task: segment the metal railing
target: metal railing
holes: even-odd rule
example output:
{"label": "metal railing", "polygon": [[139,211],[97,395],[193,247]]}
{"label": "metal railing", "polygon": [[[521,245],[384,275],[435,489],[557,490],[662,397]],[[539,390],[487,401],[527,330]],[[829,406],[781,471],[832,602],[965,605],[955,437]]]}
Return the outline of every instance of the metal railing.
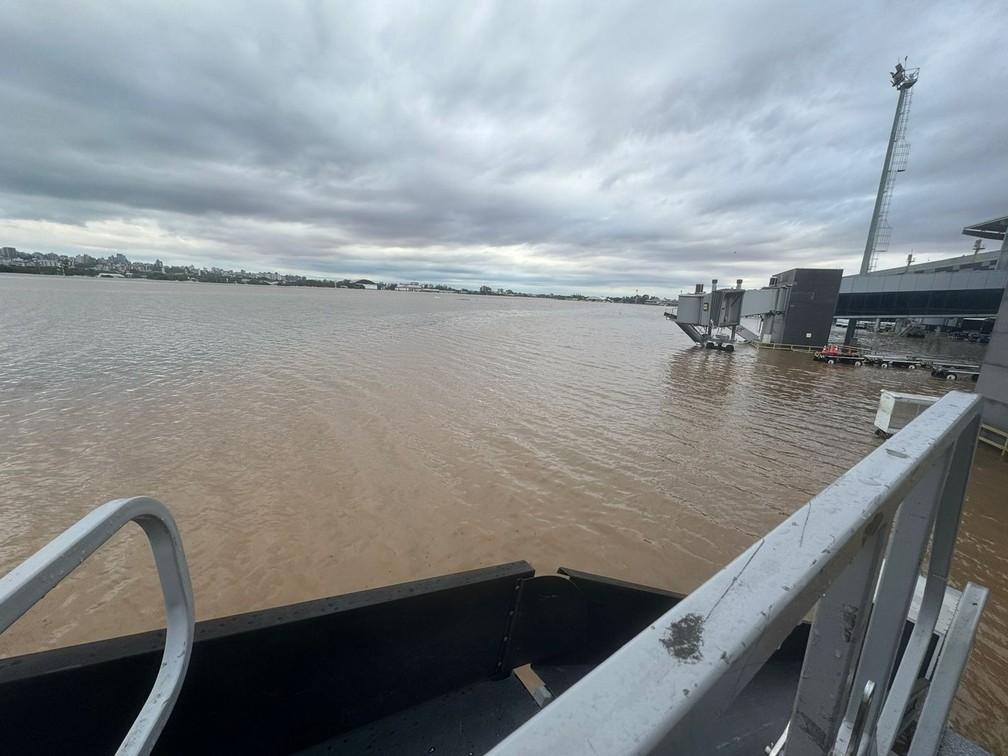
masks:
{"label": "metal railing", "polygon": [[163,593],[167,618],[167,629],[162,662],[151,692],[117,752],[121,754],[148,754],[169,717],[182,685],[193,645],[195,612],[191,584],[178,528],[168,509],[154,498],[134,497],[111,501],[91,512],[0,580],[0,633],[2,633],[126,524],[133,521],[143,529],[151,545]]}
{"label": "metal railing", "polygon": [[1008,431],[1001,430],[986,424],[981,424],[979,438],[978,440],[995,448],[1001,451],[1002,456],[1008,455]]}
{"label": "metal railing", "polygon": [[[805,505],[502,742],[495,754],[564,753],[702,753],[702,737],[811,609],[816,607],[785,746],[786,754],[888,754],[901,726],[942,605],[980,419],[978,396],[951,392]],[[986,589],[969,584],[964,590],[933,674],[910,754],[936,752],[986,596]],[[932,546],[920,611],[907,647],[900,657],[899,644],[928,541]]]}
{"label": "metal railing", "polygon": [[761,350],[798,352],[815,353],[822,351],[824,345],[779,344],[777,343],[765,343],[758,341],[751,341],[750,339],[749,343]]}

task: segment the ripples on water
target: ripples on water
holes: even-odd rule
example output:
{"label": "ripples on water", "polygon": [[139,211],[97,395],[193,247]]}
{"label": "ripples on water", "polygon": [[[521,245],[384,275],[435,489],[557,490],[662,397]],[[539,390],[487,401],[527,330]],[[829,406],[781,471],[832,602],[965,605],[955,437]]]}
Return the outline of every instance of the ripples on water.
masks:
{"label": "ripples on water", "polygon": [[[491,297],[0,276],[0,432],[6,443],[0,470],[0,570],[6,571],[91,508],[118,495],[147,494],[163,499],[180,521],[201,619],[516,559],[528,559],[542,572],[564,565],[676,590],[690,591],[877,445],[872,423],[881,388],[939,394],[953,387],[919,372],[815,364],[808,355],[741,349],[730,355],[695,348],[656,308]],[[163,622],[152,565],[138,529],[120,535],[0,640],[0,655],[155,627]],[[1007,467],[981,449],[963,527],[958,575],[991,586],[992,597],[955,720],[994,749],[1006,744],[1006,537],[1001,526]],[[953,348],[945,341],[928,340],[932,349]]]}

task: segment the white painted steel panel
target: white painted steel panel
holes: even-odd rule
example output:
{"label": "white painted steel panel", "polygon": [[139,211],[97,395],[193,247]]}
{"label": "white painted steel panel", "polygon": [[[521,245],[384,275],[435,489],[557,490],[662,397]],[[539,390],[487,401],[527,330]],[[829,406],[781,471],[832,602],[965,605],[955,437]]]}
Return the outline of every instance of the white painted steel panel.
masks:
{"label": "white painted steel panel", "polygon": [[742,303],[741,316],[744,317],[768,313],[779,310],[778,304],[782,290],[777,288],[768,289],[746,290]]}

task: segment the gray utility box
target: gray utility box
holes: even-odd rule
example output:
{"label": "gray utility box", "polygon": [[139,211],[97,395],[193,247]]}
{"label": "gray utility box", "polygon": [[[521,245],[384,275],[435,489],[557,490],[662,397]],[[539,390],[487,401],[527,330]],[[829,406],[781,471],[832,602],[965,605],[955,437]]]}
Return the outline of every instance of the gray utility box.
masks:
{"label": "gray utility box", "polygon": [[926,409],[937,401],[939,397],[895,392],[886,390],[882,390],[875,420],[876,434],[887,437],[892,435],[905,426]]}

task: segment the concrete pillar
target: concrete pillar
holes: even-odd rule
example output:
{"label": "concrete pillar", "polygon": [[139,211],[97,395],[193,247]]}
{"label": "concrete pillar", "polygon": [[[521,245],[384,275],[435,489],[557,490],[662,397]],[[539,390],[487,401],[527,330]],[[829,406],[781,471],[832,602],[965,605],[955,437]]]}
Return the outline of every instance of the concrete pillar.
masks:
{"label": "concrete pillar", "polygon": [[983,422],[1000,430],[1008,430],[1008,288],[1006,288],[998,313],[997,318],[985,356],[978,381],[976,391],[984,397]]}
{"label": "concrete pillar", "polygon": [[1007,232],[1001,246],[998,262],[997,261],[996,270],[1008,270],[1008,234]]}

